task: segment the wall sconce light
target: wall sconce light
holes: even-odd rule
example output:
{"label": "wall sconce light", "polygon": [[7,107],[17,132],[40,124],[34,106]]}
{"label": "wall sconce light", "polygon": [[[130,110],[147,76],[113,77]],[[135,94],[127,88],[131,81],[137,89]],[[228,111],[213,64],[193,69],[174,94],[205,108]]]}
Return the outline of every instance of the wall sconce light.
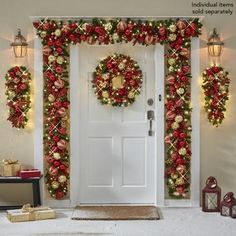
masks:
{"label": "wall sconce light", "polygon": [[219,57],[222,53],[224,43],[221,40],[218,34],[217,35],[216,27],[215,29],[214,27],[213,32],[208,40],[207,47],[208,45],[208,52],[210,56],[215,57]]}
{"label": "wall sconce light", "polygon": [[13,41],[10,45],[11,47],[12,45],[13,52],[16,58],[21,58],[25,56],[27,52],[27,48],[28,44],[26,41],[26,40],[22,34],[21,35],[21,31],[22,30],[18,29],[18,33],[15,37],[14,43]]}

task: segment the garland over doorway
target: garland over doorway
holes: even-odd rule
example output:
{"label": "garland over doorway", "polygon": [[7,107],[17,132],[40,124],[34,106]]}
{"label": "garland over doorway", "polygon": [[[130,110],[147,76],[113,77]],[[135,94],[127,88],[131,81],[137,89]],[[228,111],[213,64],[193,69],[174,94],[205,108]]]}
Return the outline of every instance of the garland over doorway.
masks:
{"label": "garland over doorway", "polygon": [[42,39],[43,49],[44,95],[44,153],[46,172],[46,181],[49,193],[53,198],[62,199],[68,196],[69,178],[70,174],[69,169],[69,95],[70,88],[69,79],[69,45],[85,42],[90,45],[95,44],[101,44],[105,45],[117,43],[125,43],[132,42],[134,46],[137,44],[146,46],[153,45],[157,43],[168,45],[168,52],[166,57],[168,72],[166,76],[166,135],[165,139],[166,145],[166,178],[170,197],[182,199],[189,197],[190,188],[191,132],[191,109],[190,105],[191,95],[191,87],[190,83],[191,77],[191,62],[190,56],[191,38],[200,36],[201,23],[198,18],[188,19],[150,20],[114,19],[109,20],[96,18],[89,21],[83,19],[72,21],[63,21],[48,19],[42,19],[32,23],[37,30],[37,35]]}

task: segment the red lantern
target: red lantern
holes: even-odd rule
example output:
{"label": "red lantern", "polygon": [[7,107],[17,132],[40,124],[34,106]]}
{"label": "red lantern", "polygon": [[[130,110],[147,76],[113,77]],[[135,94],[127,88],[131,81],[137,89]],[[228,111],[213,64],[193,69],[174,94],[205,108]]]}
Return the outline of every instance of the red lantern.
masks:
{"label": "red lantern", "polygon": [[236,218],[236,199],[234,198],[234,194],[232,192],[228,192],[224,197],[220,204],[220,212],[222,216],[231,216],[232,218]]}
{"label": "red lantern", "polygon": [[211,176],[206,180],[206,185],[202,191],[202,210],[205,212],[219,212],[220,210],[221,191],[220,187],[217,185],[217,181],[215,177]]}

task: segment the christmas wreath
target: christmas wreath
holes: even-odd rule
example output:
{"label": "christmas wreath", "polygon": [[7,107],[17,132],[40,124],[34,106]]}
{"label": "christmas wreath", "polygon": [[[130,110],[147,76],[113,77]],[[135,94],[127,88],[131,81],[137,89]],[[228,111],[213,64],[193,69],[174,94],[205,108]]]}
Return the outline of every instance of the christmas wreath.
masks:
{"label": "christmas wreath", "polygon": [[226,110],[226,102],[229,98],[229,88],[230,80],[228,76],[228,73],[223,67],[219,66],[212,66],[214,67],[207,68],[203,73],[203,83],[202,87],[204,91],[205,99],[205,103],[204,108],[208,115],[208,119],[210,123],[217,127],[220,123],[221,124],[224,118],[224,113]]}
{"label": "christmas wreath", "polygon": [[100,62],[96,68],[92,82],[92,85],[95,91],[95,93],[98,99],[103,104],[110,104],[113,106],[126,107],[135,102],[135,97],[140,94],[141,87],[143,79],[142,76],[142,72],[138,64],[129,56],[121,54],[114,54],[111,56],[109,56]]}
{"label": "christmas wreath", "polygon": [[26,124],[27,124],[28,118],[27,114],[30,108],[31,101],[30,100],[30,85],[31,75],[26,67],[20,66],[16,66],[9,69],[5,77],[6,81],[5,86],[6,84],[6,87],[7,105],[9,108],[9,116],[7,120],[8,120],[12,123],[12,127],[19,128],[25,128]]}

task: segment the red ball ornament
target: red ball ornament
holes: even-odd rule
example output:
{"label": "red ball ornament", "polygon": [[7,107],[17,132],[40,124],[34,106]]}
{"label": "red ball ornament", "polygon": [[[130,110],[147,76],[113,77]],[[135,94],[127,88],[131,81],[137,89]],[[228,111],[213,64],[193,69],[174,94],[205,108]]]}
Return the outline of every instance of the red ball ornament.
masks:
{"label": "red ball ornament", "polygon": [[53,104],[54,107],[56,108],[60,108],[62,105],[63,104],[59,101],[55,101]]}
{"label": "red ball ornament", "polygon": [[183,158],[178,158],[176,161],[177,164],[185,164],[185,160],[181,159]]}
{"label": "red ball ornament", "polygon": [[183,76],[180,78],[183,83],[184,83],[188,82],[188,77],[184,76]]}
{"label": "red ball ornament", "polygon": [[186,134],[184,133],[180,133],[180,138],[186,138]]}
{"label": "red ball ornament", "polygon": [[60,137],[56,135],[53,136],[53,141],[58,142],[60,139]]}
{"label": "red ball ornament", "polygon": [[58,169],[53,166],[51,166],[48,171],[51,176],[56,176],[58,173]]}
{"label": "red ball ornament", "polygon": [[55,69],[56,71],[56,73],[61,74],[63,72],[63,68],[59,66],[58,65]]}
{"label": "red ball ornament", "polygon": [[165,36],[166,32],[166,28],[164,27],[160,27],[158,30],[159,35],[161,36]]}
{"label": "red ball ornament", "polygon": [[54,160],[53,157],[49,156],[46,156],[45,158],[48,163],[53,163]]}
{"label": "red ball ornament", "polygon": [[59,133],[64,135],[65,133],[66,135],[66,128],[59,128],[58,131],[59,129]]}
{"label": "red ball ornament", "polygon": [[182,68],[183,73],[186,74],[190,72],[190,66],[187,65],[183,65]]}
{"label": "red ball ornament", "polygon": [[179,132],[175,130],[173,133],[173,136],[177,138],[179,136]]}
{"label": "red ball ornament", "polygon": [[59,161],[55,161],[54,160],[53,165],[56,167],[60,166],[60,162]]}
{"label": "red ball ornament", "polygon": [[27,87],[27,85],[23,83],[20,85],[20,89],[23,90],[25,90]]}
{"label": "red ball ornament", "polygon": [[62,199],[64,197],[64,193],[62,191],[58,190],[58,192],[57,190],[55,195],[56,199]]}
{"label": "red ball ornament", "polygon": [[177,187],[176,186],[176,190],[179,194],[183,194],[185,189],[184,188],[182,185]]}
{"label": "red ball ornament", "polygon": [[186,142],[182,141],[179,143],[180,147],[184,147],[186,144]]}
{"label": "red ball ornament", "polygon": [[61,117],[62,117],[66,116],[67,110],[65,107],[62,107],[58,109],[57,114]]}
{"label": "red ball ornament", "polygon": [[65,171],[66,170],[66,166],[63,164],[61,164],[59,168],[61,169],[59,170]]}
{"label": "red ball ornament", "polygon": [[62,150],[66,149],[67,145],[67,143],[64,139],[60,139],[57,143],[58,148],[61,150]]}
{"label": "red ball ornament", "polygon": [[60,55],[63,51],[64,50],[60,47],[57,47],[56,50]]}

